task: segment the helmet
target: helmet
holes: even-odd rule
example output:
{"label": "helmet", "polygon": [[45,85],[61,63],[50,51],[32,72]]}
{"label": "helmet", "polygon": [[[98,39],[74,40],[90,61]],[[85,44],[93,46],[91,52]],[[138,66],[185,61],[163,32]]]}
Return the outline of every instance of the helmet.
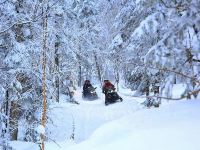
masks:
{"label": "helmet", "polygon": [[85,83],[90,83],[90,80],[85,80]]}

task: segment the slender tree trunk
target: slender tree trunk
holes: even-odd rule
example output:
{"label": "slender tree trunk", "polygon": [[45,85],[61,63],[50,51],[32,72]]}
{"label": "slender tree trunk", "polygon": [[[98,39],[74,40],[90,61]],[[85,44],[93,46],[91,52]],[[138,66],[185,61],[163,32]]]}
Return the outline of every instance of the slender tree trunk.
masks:
{"label": "slender tree trunk", "polygon": [[79,63],[79,67],[78,80],[79,78],[78,82],[78,86],[81,87],[82,79],[82,69],[80,61]]}
{"label": "slender tree trunk", "polygon": [[[193,59],[192,48],[192,44],[191,40],[192,42],[191,37],[189,30],[188,29],[189,41],[190,48],[186,50],[187,56],[188,61],[191,69],[192,71],[192,77],[196,76],[195,75],[194,70]],[[195,86],[195,82],[193,81],[191,81],[191,83],[194,91]]]}
{"label": "slender tree trunk", "polygon": [[[42,45],[43,43],[42,54],[42,87],[43,103],[43,107],[42,118],[41,123],[44,128],[45,128],[46,124],[46,114],[47,108],[46,91],[46,58],[47,42],[47,27],[48,23],[47,8],[42,8],[46,10],[43,10],[43,41]],[[43,150],[45,149],[44,140],[45,142],[45,137],[44,133],[41,133],[41,149]]]}
{"label": "slender tree trunk", "polygon": [[10,139],[10,131],[9,133],[10,129],[9,119],[10,121],[9,117],[10,119],[10,104],[11,106],[10,102],[11,104],[9,97],[10,99],[9,89],[7,89],[6,92],[5,97],[4,112],[6,116],[5,118],[4,116],[4,121],[3,121],[5,125],[5,127],[2,132],[3,143],[2,144],[3,150],[7,150],[8,146],[8,142]]}
{"label": "slender tree trunk", "polygon": [[[189,43],[189,48],[186,49],[186,54],[187,60],[189,64],[191,71],[191,76],[194,77],[195,77],[193,60],[192,47],[191,36],[189,31],[188,29]],[[190,83],[192,86],[192,90],[189,84],[188,87],[188,93],[190,93],[192,91],[194,91],[196,84],[197,83],[193,80],[191,80]],[[187,98],[190,99],[191,99],[191,95],[189,94],[188,94]],[[195,97],[198,96],[194,94],[193,96]]]}
{"label": "slender tree trunk", "polygon": [[9,130],[8,131],[9,123],[9,118],[8,120],[9,116],[9,90],[6,90],[6,96],[5,109],[5,114],[7,117],[5,123],[5,128],[6,126],[5,130],[5,134],[8,134]]}
{"label": "slender tree trunk", "polygon": [[117,69],[116,78],[117,90],[118,92],[119,90],[119,71]]}
{"label": "slender tree trunk", "polygon": [[[54,23],[55,21],[54,27],[56,31],[55,38],[55,43],[54,60],[54,65],[55,71],[54,69],[55,73],[54,72],[55,76],[55,89],[56,101],[59,102],[60,90],[60,68],[59,64],[60,62],[59,53],[59,49],[61,45],[61,43],[60,38],[61,40],[60,34],[62,34],[61,31],[62,33],[61,29],[64,22],[63,23],[64,16],[60,14],[57,14],[55,11],[54,18],[55,18]],[[63,1],[61,1],[58,3],[62,5]]]}
{"label": "slender tree trunk", "polygon": [[80,57],[81,53],[80,46],[79,48],[79,54],[75,54],[77,55],[78,63],[78,86],[81,87],[82,79],[82,72],[81,59],[81,55]]}
{"label": "slender tree trunk", "polygon": [[119,72],[120,60],[118,55],[115,61],[115,78],[117,86],[117,91],[119,91],[119,79],[120,77]]}
{"label": "slender tree trunk", "polygon": [[102,88],[102,79],[101,75],[100,66],[98,62],[97,55],[94,49],[93,51],[94,57],[97,71],[98,75],[98,78],[101,86]]}
{"label": "slender tree trunk", "polygon": [[18,126],[19,112],[19,105],[17,103],[13,102],[11,102],[10,118],[10,125],[12,129],[11,136],[12,134],[12,140],[17,140],[18,134]]}
{"label": "slender tree trunk", "polygon": [[59,56],[58,51],[59,43],[58,40],[55,44],[55,55],[54,53],[55,59],[55,65],[56,71],[55,69],[56,73],[55,80],[56,96],[56,101],[59,102],[59,90],[60,92],[59,85],[60,81],[59,76]]}

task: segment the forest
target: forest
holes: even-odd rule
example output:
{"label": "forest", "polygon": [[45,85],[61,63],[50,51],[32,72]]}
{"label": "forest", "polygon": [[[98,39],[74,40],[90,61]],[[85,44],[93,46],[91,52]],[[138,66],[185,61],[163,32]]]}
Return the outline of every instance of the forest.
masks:
{"label": "forest", "polygon": [[[119,150],[158,150],[189,150],[200,150],[200,145],[197,140],[200,136],[200,113],[198,109],[200,105],[200,0],[195,0],[0,0],[0,150],[86,150],[108,150],[112,149]],[[115,93],[120,97],[122,102],[111,105],[105,106],[106,94],[103,90],[108,79],[113,85]],[[94,92],[98,95],[96,100],[87,100],[83,98],[84,94],[83,84],[89,80],[94,87]],[[171,141],[163,143],[160,139]],[[142,141],[146,143],[146,147],[141,145]],[[163,132],[163,137],[157,132]],[[162,145],[168,143],[168,148]],[[159,142],[154,143],[154,139]],[[122,121],[123,125],[119,126]]]}

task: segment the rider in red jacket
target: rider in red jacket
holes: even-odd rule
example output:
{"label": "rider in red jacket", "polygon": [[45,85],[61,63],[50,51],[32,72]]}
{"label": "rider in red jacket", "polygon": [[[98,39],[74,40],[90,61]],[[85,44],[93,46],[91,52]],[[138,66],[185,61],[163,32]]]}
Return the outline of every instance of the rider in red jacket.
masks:
{"label": "rider in red jacket", "polygon": [[109,90],[114,90],[115,91],[115,88],[113,84],[108,80],[104,80],[104,84],[102,90],[102,91],[105,95],[105,105],[109,105],[107,104],[114,102],[119,99],[119,100],[123,101],[123,99],[119,96],[117,92],[113,92],[112,93],[110,96],[108,93]]}
{"label": "rider in red jacket", "polygon": [[102,90],[102,92],[106,95],[109,89],[115,90],[115,88],[113,84],[108,80],[104,80],[104,84]]}

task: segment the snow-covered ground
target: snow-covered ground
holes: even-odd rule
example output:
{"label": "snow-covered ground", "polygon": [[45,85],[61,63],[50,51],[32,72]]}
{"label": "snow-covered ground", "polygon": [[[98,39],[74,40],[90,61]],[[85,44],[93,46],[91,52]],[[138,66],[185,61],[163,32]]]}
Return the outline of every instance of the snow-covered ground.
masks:
{"label": "snow-covered ground", "polygon": [[142,107],[138,104],[135,100],[130,97],[126,96],[123,96],[124,100],[125,99],[123,103],[120,102],[115,104],[109,105],[107,108],[104,104],[104,95],[102,94],[97,94],[99,95],[99,99],[94,101],[86,101],[82,100],[81,90],[77,90],[75,94],[75,99],[80,103],[79,105],[73,104],[71,104],[64,102],[64,96],[61,103],[53,105],[51,109],[52,110],[49,114],[53,119],[53,125],[51,122],[47,125],[51,132],[52,131],[53,131],[50,136],[50,138],[51,138],[61,141],[69,139],[72,133],[73,129],[73,121],[74,119],[75,137],[75,142],[80,142],[87,139],[96,129],[105,123],[127,115],[132,114]]}
{"label": "snow-covered ground", "polygon": [[[200,137],[200,100],[187,100],[172,102],[165,102],[165,104],[158,108],[153,108],[149,109],[145,108],[139,103],[141,99],[131,97],[132,91],[125,89],[121,89],[120,95],[123,97],[124,101],[107,106],[104,105],[104,96],[98,89],[99,99],[95,101],[83,101],[82,98],[80,89],[75,92],[75,99],[80,103],[79,105],[67,103],[65,101],[65,96],[63,95],[60,103],[51,105],[48,115],[51,119],[47,125],[49,140],[46,144],[46,150],[123,150],[190,150],[200,150],[200,145],[199,141]],[[35,144],[31,143],[17,142],[11,142],[11,144],[16,150],[39,150],[39,147]],[[70,139],[74,132],[74,140],[70,140]],[[56,143],[52,141],[53,139]]]}

